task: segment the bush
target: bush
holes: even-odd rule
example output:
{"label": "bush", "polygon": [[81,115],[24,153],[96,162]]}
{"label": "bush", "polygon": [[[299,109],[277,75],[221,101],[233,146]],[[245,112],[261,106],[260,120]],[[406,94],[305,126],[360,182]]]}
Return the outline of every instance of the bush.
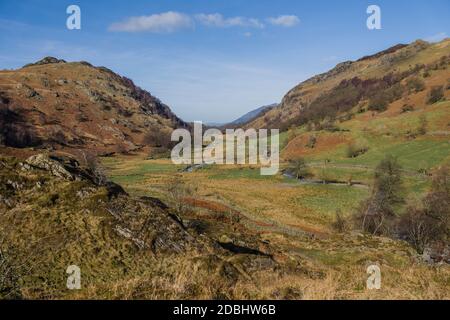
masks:
{"label": "bush", "polygon": [[433,221],[425,213],[425,211],[414,207],[407,207],[407,213],[400,218],[399,223],[399,229],[400,237],[409,242],[419,253],[423,253],[424,250],[427,244],[431,241],[433,232]]}
{"label": "bush", "polygon": [[189,198],[193,198],[197,192],[197,188],[187,184],[178,176],[176,176],[169,182],[168,187],[168,194],[174,209],[177,214],[182,214],[187,212],[191,207],[188,201]]}
{"label": "bush", "polygon": [[13,263],[10,252],[0,248],[0,299],[17,299],[21,298],[20,289],[20,278],[17,271],[18,267]]}
{"label": "bush", "polygon": [[158,127],[152,127],[144,136],[143,140],[143,144],[153,147],[170,149],[172,145],[171,136],[169,132]]}
{"label": "bush", "polygon": [[425,82],[419,78],[415,77],[410,79],[407,82],[407,87],[410,92],[419,92],[424,90],[425,88]]}
{"label": "bush", "polygon": [[422,201],[422,207],[414,206],[410,206],[404,215],[399,219],[398,226],[400,237],[409,242],[419,253],[423,253],[424,249],[430,244],[435,241],[441,241],[448,242],[450,238],[450,175],[448,167],[441,167],[435,174],[432,183],[431,189],[427,196]]}
{"label": "bush", "polygon": [[100,186],[105,185],[108,181],[104,167],[102,166],[95,155],[91,152],[85,152],[83,151],[82,153],[85,166],[91,175],[95,183]]}
{"label": "bush", "polygon": [[419,126],[417,131],[419,135],[425,135],[427,133],[428,125],[428,121],[425,114],[422,114],[419,119]]}
{"label": "bush", "polygon": [[369,149],[366,145],[360,142],[351,142],[347,147],[346,154],[348,158],[355,158],[367,152]]}
{"label": "bush", "polygon": [[393,207],[398,204],[403,202],[402,191],[401,167],[398,163],[396,159],[391,156],[388,156],[382,160],[375,170],[374,179],[374,184],[371,196],[366,200],[362,202],[355,216],[356,223],[360,225],[362,230],[375,235],[380,234],[390,234],[395,215]]}
{"label": "bush", "polygon": [[313,149],[315,147],[317,140],[316,136],[314,135],[310,135],[308,139],[308,141],[306,145],[306,147]]}
{"label": "bush", "polygon": [[375,111],[382,112],[386,110],[389,103],[389,100],[385,94],[381,93],[382,94],[378,94],[369,100],[368,110]]}
{"label": "bush", "polygon": [[337,209],[335,215],[335,220],[332,224],[333,229],[339,233],[343,233],[349,231],[350,229],[350,224],[348,220],[344,217],[341,211],[342,210]]}
{"label": "bush", "polygon": [[433,104],[438,102],[444,99],[444,91],[443,86],[436,86],[431,89],[428,95],[427,103],[429,104]]}
{"label": "bush", "polygon": [[412,105],[406,104],[402,106],[402,113],[410,112],[414,111],[414,107]]}
{"label": "bush", "polygon": [[310,175],[306,162],[303,158],[296,158],[298,159],[291,160],[288,168],[287,169],[288,172],[298,179],[302,179],[306,178]]}

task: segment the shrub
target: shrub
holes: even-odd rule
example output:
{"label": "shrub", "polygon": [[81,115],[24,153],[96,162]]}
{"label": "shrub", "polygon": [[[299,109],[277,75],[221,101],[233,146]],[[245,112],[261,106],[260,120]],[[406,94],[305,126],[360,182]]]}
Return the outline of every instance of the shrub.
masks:
{"label": "shrub", "polygon": [[424,90],[425,88],[425,82],[419,78],[415,77],[410,79],[407,82],[407,87],[410,92],[419,92]]}
{"label": "shrub", "polygon": [[402,113],[404,113],[414,111],[414,107],[412,105],[406,104],[402,106]]}
{"label": "shrub", "polygon": [[19,148],[34,147],[39,145],[43,142],[37,135],[34,130],[34,129],[12,124],[5,126],[4,140],[4,144],[15,148]]}
{"label": "shrub", "polygon": [[82,153],[85,166],[91,175],[93,179],[96,184],[101,186],[106,184],[108,181],[104,167],[101,165],[94,153],[87,151],[83,151]]}
{"label": "shrub", "polygon": [[9,251],[0,248],[0,299],[19,299],[21,296],[20,291],[19,276],[17,271],[18,267],[12,262],[12,256]]}
{"label": "shrub", "polygon": [[370,197],[361,203],[359,208],[355,216],[356,223],[361,226],[363,231],[373,234],[389,234],[392,226],[395,215],[393,207],[398,204],[403,202],[402,191],[401,167],[396,159],[391,156],[388,156],[381,161],[375,170],[374,179],[374,186]]}
{"label": "shrub", "polygon": [[444,91],[443,86],[436,86],[431,89],[428,95],[427,102],[429,104],[433,104],[440,101],[444,99]]}
{"label": "shrub", "polygon": [[168,194],[174,209],[177,214],[182,214],[192,207],[188,202],[188,198],[194,197],[197,191],[197,188],[191,185],[186,184],[178,175],[169,182],[168,187]]}
{"label": "shrub", "polygon": [[433,224],[431,219],[425,213],[425,211],[414,207],[408,207],[406,212],[399,221],[399,229],[400,237],[409,242],[419,253],[423,253],[424,250],[427,244],[431,241],[433,232]]}
{"label": "shrub", "polygon": [[89,119],[86,115],[82,113],[78,113],[75,117],[75,119],[79,122],[88,122],[89,120]]}
{"label": "shrub", "polygon": [[348,231],[350,230],[350,226],[349,222],[343,215],[341,211],[342,210],[337,209],[335,215],[335,219],[333,223],[332,224],[333,229],[339,233],[343,233]]}
{"label": "shrub", "polygon": [[388,98],[384,93],[379,93],[381,94],[378,94],[369,100],[368,110],[382,112],[386,110],[389,103],[389,99]]}
{"label": "shrub", "polygon": [[306,178],[310,175],[306,162],[303,158],[296,158],[298,159],[291,160],[287,169],[289,173],[290,173],[298,179],[302,179]]}
{"label": "shrub", "polygon": [[450,175],[448,167],[441,167],[435,174],[432,183],[431,189],[427,196],[422,201],[422,207],[410,206],[404,215],[399,219],[398,228],[400,237],[409,242],[419,253],[423,253],[425,247],[434,241],[448,241],[450,237]]}
{"label": "shrub", "polygon": [[308,141],[306,145],[306,147],[313,149],[315,147],[317,140],[316,136],[314,135],[310,135],[308,139]]}
{"label": "shrub", "polygon": [[425,114],[422,114],[419,119],[419,126],[417,131],[419,135],[425,135],[427,132],[428,125],[428,121]]}
{"label": "shrub", "polygon": [[369,149],[366,145],[361,142],[350,142],[347,147],[346,154],[348,158],[355,158],[367,152]]}
{"label": "shrub", "polygon": [[152,147],[163,148],[169,149],[170,148],[172,144],[171,140],[171,136],[169,132],[158,127],[153,127],[144,135],[143,142],[144,144]]}

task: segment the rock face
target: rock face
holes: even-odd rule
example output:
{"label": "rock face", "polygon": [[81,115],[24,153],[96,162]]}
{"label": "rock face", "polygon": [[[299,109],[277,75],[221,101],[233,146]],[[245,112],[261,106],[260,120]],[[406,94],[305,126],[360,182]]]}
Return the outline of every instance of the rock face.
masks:
{"label": "rock face", "polygon": [[174,128],[184,127],[188,125],[173,114],[169,107],[146,91],[135,85],[132,80],[121,76],[104,67],[95,67],[85,61],[72,63],[52,57],[47,57],[39,61],[14,71],[0,71],[0,144],[15,148],[36,147],[49,149],[78,150],[88,150],[98,154],[102,153],[125,152],[143,147],[147,132],[158,132],[162,135],[169,135]]}
{"label": "rock face", "polygon": [[33,166],[33,167],[49,171],[53,176],[68,180],[74,180],[74,176],[65,169],[63,165],[56,161],[51,159],[47,156],[43,154],[40,154],[29,157],[26,161],[26,164]]}
{"label": "rock face", "polygon": [[[132,242],[138,249],[150,251],[155,254],[179,254],[211,246],[212,242],[204,241],[199,241],[192,237],[176,219],[172,218],[168,208],[151,202],[130,197],[119,186],[109,181],[100,186],[87,169],[68,164],[63,159],[53,158],[43,154],[37,154],[29,158],[24,162],[13,163],[1,160],[0,165],[0,207],[6,215],[8,209],[12,209],[11,203],[17,207],[28,204],[28,196],[33,203],[36,197],[44,197],[48,203],[40,203],[36,210],[46,211],[51,206],[55,212],[62,210],[71,211],[74,216],[82,212],[107,217],[110,221],[111,231],[118,236]],[[92,200],[96,201],[94,206],[88,205]],[[40,221],[44,224],[49,221]],[[78,219],[84,219],[81,215]]]}

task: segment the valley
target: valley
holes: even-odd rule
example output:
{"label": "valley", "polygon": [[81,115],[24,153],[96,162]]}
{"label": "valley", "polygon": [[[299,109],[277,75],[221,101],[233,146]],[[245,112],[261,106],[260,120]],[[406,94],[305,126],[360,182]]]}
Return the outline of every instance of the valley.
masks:
{"label": "valley", "polygon": [[[239,124],[248,129],[280,128],[280,171],[275,175],[261,175],[259,164],[225,165],[175,165],[170,157],[172,130],[179,128],[192,129],[193,125],[178,118],[169,107],[130,80],[102,67],[95,67],[86,62],[69,62],[49,57],[19,69],[0,71],[0,271],[9,277],[0,277],[0,297],[31,299],[405,299],[450,299],[449,207],[450,201],[450,40],[435,43],[421,41],[395,46],[377,54],[341,64],[328,72],[309,79],[288,92],[280,105],[274,105]],[[72,264],[80,265],[83,277],[83,288],[74,292],[65,288],[65,269]],[[366,286],[368,266],[378,265],[382,273],[382,288],[370,291]]]}

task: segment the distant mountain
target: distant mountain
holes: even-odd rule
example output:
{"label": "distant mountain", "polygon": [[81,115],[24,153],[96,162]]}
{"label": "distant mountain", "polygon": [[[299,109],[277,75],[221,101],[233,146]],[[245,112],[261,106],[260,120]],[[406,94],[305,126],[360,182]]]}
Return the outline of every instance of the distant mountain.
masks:
{"label": "distant mountain", "polygon": [[249,112],[245,114],[239,118],[227,124],[226,126],[236,126],[245,124],[260,116],[274,108],[278,106],[278,103],[274,103],[274,104],[263,106]]}
{"label": "distant mountain", "polygon": [[19,148],[31,147],[51,149],[78,150],[88,150],[101,153],[123,152],[138,149],[149,141],[148,135],[155,132],[160,136],[169,135],[171,130],[187,125],[172,112],[169,107],[148,92],[135,85],[132,80],[121,76],[104,67],[96,67],[87,62],[68,62],[51,57],[47,57],[37,62],[27,65],[20,69],[11,71],[0,71],[0,146]]}

